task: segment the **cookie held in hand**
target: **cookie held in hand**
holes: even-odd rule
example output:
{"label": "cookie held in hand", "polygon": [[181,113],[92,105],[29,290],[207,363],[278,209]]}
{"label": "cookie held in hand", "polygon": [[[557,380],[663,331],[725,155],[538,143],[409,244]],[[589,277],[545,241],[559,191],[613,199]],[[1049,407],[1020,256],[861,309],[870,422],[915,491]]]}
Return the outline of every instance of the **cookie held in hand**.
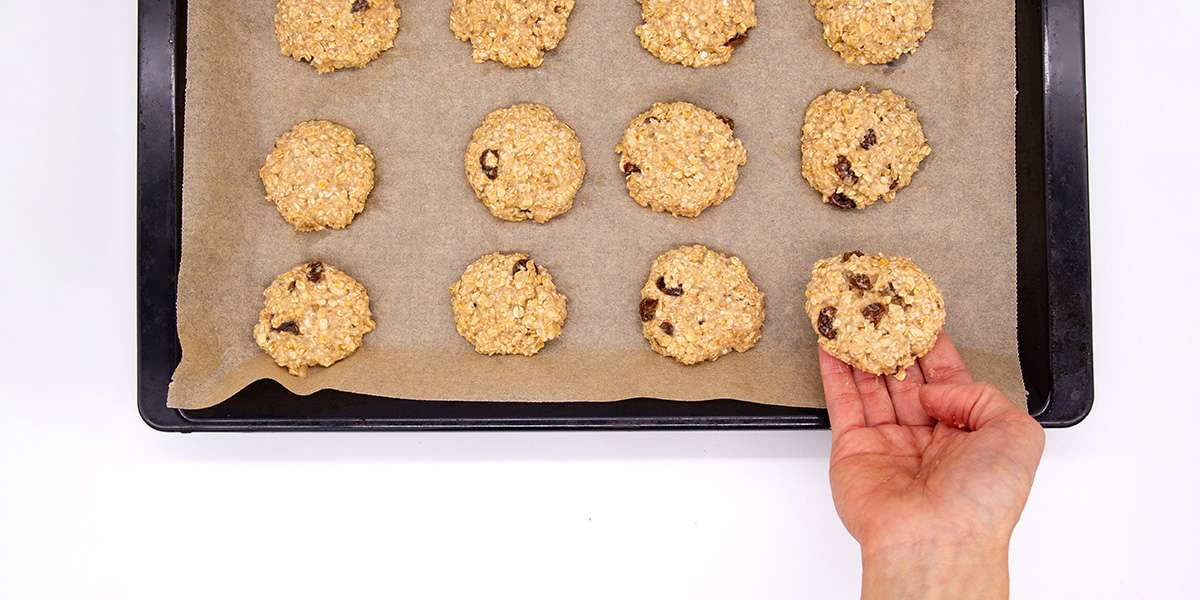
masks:
{"label": "cookie held in hand", "polygon": [[833,356],[863,371],[878,375],[893,375],[902,381],[907,369],[931,350],[946,318],[943,296],[933,280],[908,258],[865,255],[857,250],[817,261],[805,293],[805,309],[822,348]]}

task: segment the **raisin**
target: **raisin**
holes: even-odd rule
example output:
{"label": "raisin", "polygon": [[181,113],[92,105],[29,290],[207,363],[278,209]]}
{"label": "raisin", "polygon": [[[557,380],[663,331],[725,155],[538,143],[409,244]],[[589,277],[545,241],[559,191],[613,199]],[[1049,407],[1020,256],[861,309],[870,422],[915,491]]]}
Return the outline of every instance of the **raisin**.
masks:
{"label": "raisin", "polygon": [[841,209],[854,209],[856,206],[853,200],[841,192],[836,192],[828,197],[828,202]]}
{"label": "raisin", "polygon": [[640,317],[643,322],[649,322],[654,318],[658,305],[658,300],[654,298],[643,298],[640,303],[639,308]]}
{"label": "raisin", "polygon": [[674,328],[673,324],[667,321],[660,322],[660,329],[665,333],[670,336],[674,336]]}
{"label": "raisin", "polygon": [[306,278],[311,282],[316,283],[321,281],[325,266],[321,261],[311,261],[306,268]]}
{"label": "raisin", "polygon": [[851,287],[863,291],[868,291],[872,289],[870,278],[867,275],[858,273],[847,273],[846,278]]}
{"label": "raisin", "polygon": [[739,33],[729,40],[727,41],[725,45],[731,48],[735,48],[743,44],[747,40],[748,36],[748,32],[742,32],[744,33]]}
{"label": "raisin", "polygon": [[296,288],[296,282],[297,281],[293,280],[289,283],[288,290],[290,292],[294,292]]}
{"label": "raisin", "polygon": [[488,179],[494,180],[498,177],[499,159],[499,154],[497,150],[491,149],[487,149],[480,155],[480,165],[483,172]]}
{"label": "raisin", "polygon": [[625,176],[629,177],[628,176],[634,173],[641,173],[641,169],[638,165],[631,163],[626,163],[622,166],[622,170]]}
{"label": "raisin", "polygon": [[351,13],[356,13],[368,9],[370,5],[368,0],[354,0],[351,7]]}
{"label": "raisin", "polygon": [[526,258],[522,258],[515,263],[512,270],[512,274],[514,275],[519,272],[527,269],[527,264],[530,259]]}
{"label": "raisin", "polygon": [[842,263],[847,262],[853,257],[860,257],[865,255],[861,251],[855,250],[856,251],[851,251],[843,253],[842,258]]}
{"label": "raisin", "polygon": [[871,303],[862,310],[863,317],[872,322],[877,328],[887,311],[887,309],[885,305],[878,303]]}
{"label": "raisin", "polygon": [[841,180],[848,180],[856,184],[860,178],[854,172],[851,164],[847,157],[843,155],[840,155],[835,166],[835,172]]}
{"label": "raisin", "polygon": [[832,324],[837,313],[837,308],[832,306],[828,306],[820,310],[818,317],[818,332],[823,336],[831,340],[836,339],[838,333]]}
{"label": "raisin", "polygon": [[865,150],[869,150],[873,146],[877,144],[877,138],[876,133],[874,129],[869,129],[863,139],[861,143],[861,147]]}
{"label": "raisin", "polygon": [[718,114],[717,117],[719,120],[728,125],[731,130],[735,128],[735,121],[731,118],[724,115]]}
{"label": "raisin", "polygon": [[671,288],[667,287],[664,277],[660,276],[656,281],[656,287],[663,293],[670,296],[682,296],[684,292],[682,286]]}
{"label": "raisin", "polygon": [[905,304],[903,298],[895,289],[892,283],[888,283],[883,292],[884,295],[891,296],[891,304],[899,306],[907,310],[912,306]]}
{"label": "raisin", "polygon": [[301,333],[298,326],[295,321],[290,320],[282,323],[276,327],[272,327],[273,331],[284,333],[288,333],[296,335],[300,335]]}

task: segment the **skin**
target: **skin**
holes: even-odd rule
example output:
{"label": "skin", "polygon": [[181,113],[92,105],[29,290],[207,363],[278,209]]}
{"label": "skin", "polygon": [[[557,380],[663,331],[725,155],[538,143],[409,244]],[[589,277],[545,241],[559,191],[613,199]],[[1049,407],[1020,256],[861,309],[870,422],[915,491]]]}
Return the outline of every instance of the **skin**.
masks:
{"label": "skin", "polygon": [[1008,598],[1008,544],[1026,502],[1044,446],[1044,431],[1031,417],[990,384],[974,381],[950,339],[942,332],[933,349],[912,368],[903,382],[858,371],[820,350],[820,364],[833,434],[829,473],[835,505],[844,524],[861,546],[863,566],[862,598],[866,600],[903,598],[972,600]]}

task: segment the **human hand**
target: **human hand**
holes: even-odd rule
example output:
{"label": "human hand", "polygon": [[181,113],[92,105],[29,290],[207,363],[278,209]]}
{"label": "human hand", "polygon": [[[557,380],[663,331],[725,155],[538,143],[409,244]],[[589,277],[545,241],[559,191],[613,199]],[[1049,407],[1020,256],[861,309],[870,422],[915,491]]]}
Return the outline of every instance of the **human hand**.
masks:
{"label": "human hand", "polygon": [[1044,446],[1044,431],[1031,417],[988,383],[975,383],[950,339],[942,332],[932,350],[908,371],[904,381],[872,375],[850,367],[820,349],[820,363],[833,436],[829,473],[835,505],[848,531],[861,543],[863,557],[863,598],[1007,598],[1007,557],[1009,540],[1027,499]]}

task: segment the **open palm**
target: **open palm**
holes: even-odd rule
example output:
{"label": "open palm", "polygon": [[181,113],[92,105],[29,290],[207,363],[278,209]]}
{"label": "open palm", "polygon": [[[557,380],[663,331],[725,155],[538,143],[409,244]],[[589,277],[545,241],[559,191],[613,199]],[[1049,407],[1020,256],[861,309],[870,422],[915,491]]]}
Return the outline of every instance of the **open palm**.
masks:
{"label": "open palm", "polygon": [[821,350],[820,362],[833,434],[830,475],[835,505],[848,530],[862,544],[864,553],[933,544],[942,545],[981,544],[1004,548],[1025,504],[1044,445],[1044,434],[1039,425],[993,386],[974,382],[952,343],[943,332],[932,351],[910,369],[904,381],[872,375],[849,367]]}

